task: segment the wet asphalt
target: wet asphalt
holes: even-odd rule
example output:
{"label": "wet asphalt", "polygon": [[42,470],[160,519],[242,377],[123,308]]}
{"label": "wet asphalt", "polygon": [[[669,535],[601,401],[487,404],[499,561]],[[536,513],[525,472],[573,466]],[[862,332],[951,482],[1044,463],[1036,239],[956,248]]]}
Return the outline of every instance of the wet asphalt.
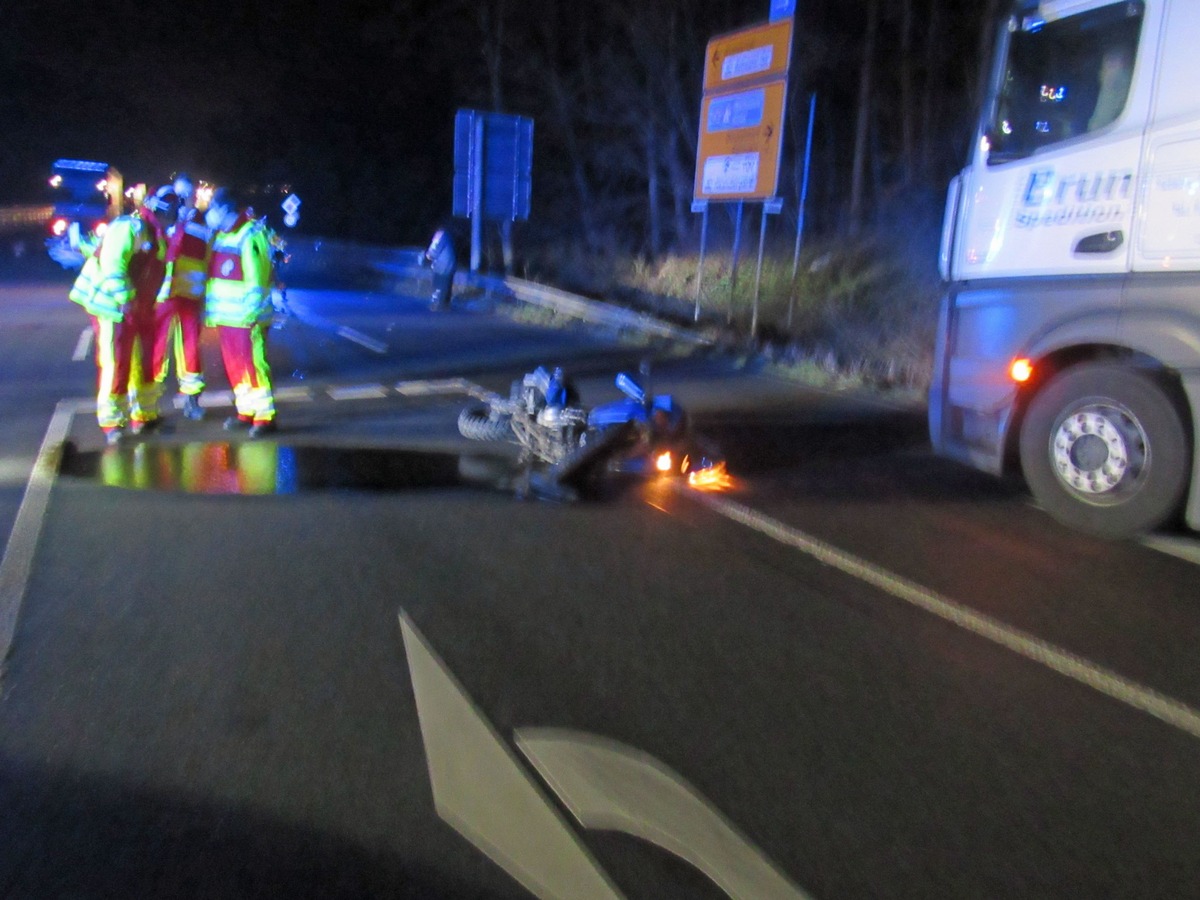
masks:
{"label": "wet asphalt", "polygon": [[[272,439],[252,442],[222,430],[219,405],[200,424],[172,416],[164,433],[109,449],[85,414],[74,416],[56,473],[0,694],[0,896],[530,897],[518,881],[437,814],[398,614],[405,611],[502,742],[524,728],[567,728],[633,747],[676,772],[811,897],[1187,897],[1199,876],[1196,737],[938,617],[663,483],[631,483],[591,504],[517,500],[512,452],[462,441],[453,426],[462,396],[398,394],[396,383],[460,377],[499,391],[534,361],[576,361],[586,403],[611,398],[611,374],[647,354],[594,331],[544,331],[468,306],[434,317],[417,298],[316,290],[299,296],[309,312],[387,343],[384,355],[294,319],[271,336],[278,386],[293,389]],[[1200,705],[1192,651],[1200,634],[1193,565],[1131,542],[1104,542],[1070,533],[1030,506],[1019,483],[994,481],[931,456],[919,406],[805,389],[727,357],[655,350],[657,386],[676,392],[728,459],[735,486],[721,498],[759,512],[788,535],[802,534],[1191,707]],[[49,285],[0,287],[2,454],[13,461],[0,491],[4,528],[15,524],[25,477],[57,399],[87,394],[91,364],[69,361],[82,325]],[[624,833],[575,827],[578,838],[626,897],[724,897],[692,865]],[[381,385],[382,395],[335,399],[337,387]]]}

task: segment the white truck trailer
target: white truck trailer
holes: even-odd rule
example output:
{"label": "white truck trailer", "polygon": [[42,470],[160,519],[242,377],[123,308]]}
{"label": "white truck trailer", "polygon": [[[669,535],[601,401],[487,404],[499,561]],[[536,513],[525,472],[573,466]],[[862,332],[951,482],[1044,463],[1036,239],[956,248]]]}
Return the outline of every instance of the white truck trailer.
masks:
{"label": "white truck trailer", "polygon": [[1104,536],[1124,537],[1179,521],[1200,530],[1200,459],[1196,442],[1200,416],[1200,0],[1025,0],[1015,3],[999,30],[990,88],[966,168],[950,183],[939,264],[947,286],[941,309],[928,419],[935,451],[997,475],[1018,465],[1038,503],[1063,522]]}

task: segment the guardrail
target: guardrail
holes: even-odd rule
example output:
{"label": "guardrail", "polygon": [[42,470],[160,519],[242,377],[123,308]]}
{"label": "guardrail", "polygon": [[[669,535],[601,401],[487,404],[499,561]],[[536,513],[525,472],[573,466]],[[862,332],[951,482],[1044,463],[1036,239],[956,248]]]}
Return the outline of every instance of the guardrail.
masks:
{"label": "guardrail", "polygon": [[[514,277],[474,273],[460,269],[456,276],[456,287],[478,289],[488,294],[502,296],[605,327],[630,330],[695,345],[712,345],[712,338],[643,313],[613,304],[582,297],[563,290]],[[422,248],[369,246],[347,242],[318,239],[287,238],[290,261],[288,266],[290,278],[332,275],[382,279],[392,287],[412,290],[411,281],[428,281],[430,271],[420,266]]]}
{"label": "guardrail", "polygon": [[623,307],[583,297],[555,288],[508,276],[494,276],[466,273],[464,279],[467,284],[474,284],[493,291],[504,291],[519,301],[553,310],[557,313],[612,328],[636,330],[648,334],[697,345],[710,345],[714,343],[712,338],[643,313]]}

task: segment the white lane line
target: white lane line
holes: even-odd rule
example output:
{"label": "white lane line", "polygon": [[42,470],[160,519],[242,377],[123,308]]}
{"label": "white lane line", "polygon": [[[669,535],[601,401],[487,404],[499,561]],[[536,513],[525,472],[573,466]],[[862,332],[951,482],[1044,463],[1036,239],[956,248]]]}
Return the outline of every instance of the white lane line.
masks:
{"label": "white lane line", "polygon": [[49,424],[31,473],[0,564],[0,665],[6,659],[11,647],[51,489],[55,480],[63,445],[75,412],[87,404],[77,400],[63,400],[58,403]]}
{"label": "white lane line", "polygon": [[335,333],[339,336],[378,354],[385,354],[388,349],[387,344],[376,340],[354,329],[344,326],[339,326]]}
{"label": "white lane line", "polygon": [[90,352],[92,342],[94,337],[93,330],[90,326],[84,328],[79,337],[72,356],[72,361],[78,362],[86,360]]}
{"label": "white lane line", "polygon": [[328,396],[334,400],[353,400],[383,398],[387,396],[387,390],[382,384],[370,384],[339,387],[332,387],[327,390]]}
{"label": "white lane line", "polygon": [[886,592],[895,597],[1125,704],[1154,717],[1196,738],[1200,738],[1200,712],[1186,705],[1042,640],[968,608],[749,508],[720,496],[679,488],[693,498],[722,516],[751,528],[781,543],[793,547],[827,565]]}
{"label": "white lane line", "polygon": [[1140,541],[1143,545],[1159,552],[1167,554],[1179,559],[1193,564],[1200,565],[1200,541],[1188,538],[1164,536],[1149,536]]}

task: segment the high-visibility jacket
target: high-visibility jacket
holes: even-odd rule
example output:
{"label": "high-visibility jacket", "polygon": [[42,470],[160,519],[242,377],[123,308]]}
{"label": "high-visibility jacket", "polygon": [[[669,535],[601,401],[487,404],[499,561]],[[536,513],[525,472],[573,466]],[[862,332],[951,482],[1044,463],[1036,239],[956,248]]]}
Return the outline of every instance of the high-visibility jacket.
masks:
{"label": "high-visibility jacket", "polygon": [[167,272],[157,300],[164,301],[172,297],[180,297],[196,300],[204,300],[209,266],[211,232],[202,219],[190,218],[178,222],[169,235],[166,256]]}
{"label": "high-visibility jacket", "polygon": [[264,224],[241,214],[229,231],[218,232],[214,237],[209,261],[206,297],[206,322],[211,326],[248,327],[271,318],[273,311],[271,296],[273,277],[270,248]]}
{"label": "high-visibility jacket", "polygon": [[135,302],[152,304],[161,286],[165,271],[166,242],[155,222],[148,216],[136,214],[118,217],[110,223],[95,253],[87,259],[69,294],[69,299],[83,306],[88,313],[98,318],[116,322],[123,321],[128,306]]}

